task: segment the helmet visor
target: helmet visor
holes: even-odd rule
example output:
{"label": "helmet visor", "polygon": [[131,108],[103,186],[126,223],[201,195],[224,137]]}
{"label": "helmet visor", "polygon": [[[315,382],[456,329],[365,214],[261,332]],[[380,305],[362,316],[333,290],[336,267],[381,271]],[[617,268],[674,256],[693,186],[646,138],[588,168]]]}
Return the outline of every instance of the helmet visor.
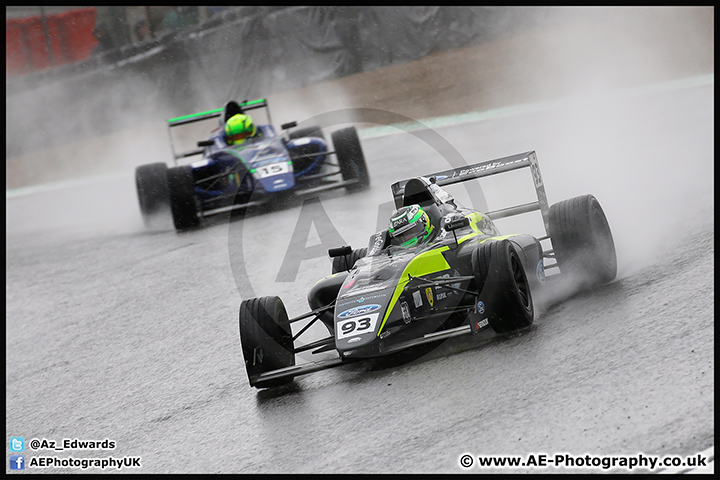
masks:
{"label": "helmet visor", "polygon": [[251,132],[241,132],[236,134],[230,135],[226,135],[226,142],[230,145],[239,144],[244,142],[247,138],[251,136]]}
{"label": "helmet visor", "polygon": [[400,229],[401,231],[395,233],[394,237],[397,244],[410,246],[415,244],[417,240],[426,234],[426,227],[424,221],[416,221],[415,223],[410,225],[405,229]]}

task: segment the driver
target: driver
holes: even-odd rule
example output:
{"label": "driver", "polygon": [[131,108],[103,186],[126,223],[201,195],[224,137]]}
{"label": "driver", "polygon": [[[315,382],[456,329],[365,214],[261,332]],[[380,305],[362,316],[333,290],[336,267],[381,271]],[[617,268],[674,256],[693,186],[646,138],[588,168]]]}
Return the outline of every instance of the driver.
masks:
{"label": "driver", "polygon": [[388,231],[391,241],[391,245],[397,245],[405,247],[410,247],[420,245],[426,243],[432,236],[435,229],[428,214],[417,204],[403,207],[395,211],[390,219]]}
{"label": "driver", "polygon": [[258,133],[257,129],[250,116],[246,114],[237,114],[228,119],[225,125],[225,140],[228,145],[239,145],[243,143],[247,140],[256,136]]}

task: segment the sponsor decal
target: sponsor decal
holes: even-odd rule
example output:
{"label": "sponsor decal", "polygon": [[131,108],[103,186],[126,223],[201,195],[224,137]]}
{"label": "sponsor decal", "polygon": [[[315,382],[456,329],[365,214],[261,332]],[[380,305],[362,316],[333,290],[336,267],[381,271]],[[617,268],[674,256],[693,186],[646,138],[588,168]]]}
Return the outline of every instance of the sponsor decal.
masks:
{"label": "sponsor decal", "polygon": [[439,292],[437,295],[437,300],[439,301],[445,299],[447,296],[447,292]]}
{"label": "sponsor decal", "polygon": [[408,222],[408,220],[406,216],[403,216],[401,219],[395,220],[392,223],[392,227],[393,229],[397,229],[398,227],[406,225]]}
{"label": "sponsor decal", "polygon": [[418,308],[423,305],[422,297],[420,292],[421,291],[417,290],[412,294],[415,307]]}
{"label": "sponsor decal", "polygon": [[361,315],[347,319],[336,320],[336,338],[340,340],[348,337],[355,336],[367,333],[373,333],[379,316],[379,312],[366,315]]}
{"label": "sponsor decal", "polygon": [[353,337],[355,338],[350,338],[348,341],[348,343],[354,343],[359,341],[362,339],[359,337]]}
{"label": "sponsor decal", "polygon": [[395,218],[391,219],[391,227],[394,231],[393,235],[398,235],[409,229],[411,226],[409,223],[412,218],[416,216],[419,210],[419,206],[413,205],[399,218]]}
{"label": "sponsor decal", "polygon": [[431,287],[427,287],[425,290],[426,296],[431,307],[435,306],[434,305],[434,301],[432,288]]}
{"label": "sponsor decal", "polygon": [[338,318],[346,318],[360,315],[364,315],[375,311],[381,308],[381,306],[376,304],[367,305],[354,307],[344,311],[338,315]]}
{"label": "sponsor decal", "polygon": [[260,167],[256,167],[255,175],[260,179],[282,174],[289,172],[289,167],[287,163],[284,162],[280,163],[276,163]]}
{"label": "sponsor decal", "polygon": [[337,304],[337,307],[342,307],[356,303],[362,303],[367,300],[371,300],[376,299],[383,298],[387,296],[387,294],[375,294],[377,295],[364,296],[358,299],[354,299],[350,300],[340,303]]}
{"label": "sponsor decal", "polygon": [[401,308],[403,319],[406,324],[409,324],[411,321],[411,317],[408,304],[407,303],[403,301],[401,304]]}
{"label": "sponsor decal", "polygon": [[533,178],[536,187],[541,187],[543,184],[541,175],[539,169],[539,165],[535,162],[530,162],[530,168]]}
{"label": "sponsor decal", "polygon": [[533,152],[528,158],[533,179],[538,197],[539,202],[541,206],[547,208],[548,202],[542,179],[540,172],[539,165],[536,157]]}
{"label": "sponsor decal", "polygon": [[471,332],[474,336],[476,334],[490,323],[488,318],[485,318],[478,321],[472,321],[470,322]]}
{"label": "sponsor decal", "polygon": [[458,172],[458,171],[453,172],[453,178],[457,177],[461,177],[466,175],[470,175],[478,173],[485,171],[492,170],[504,166],[522,162],[527,161],[526,157],[510,161],[495,161],[470,168],[462,169]]}
{"label": "sponsor decal", "polygon": [[358,295],[375,291],[381,290],[387,288],[386,284],[379,286],[372,286],[358,287],[342,295],[341,294],[341,298],[346,298],[350,296]]}
{"label": "sponsor decal", "polygon": [[373,243],[372,252],[375,252],[381,249],[383,245],[384,241],[383,236],[380,234],[375,234],[374,237]]}
{"label": "sponsor decal", "polygon": [[485,306],[483,302],[482,301],[478,301],[476,307],[476,311],[477,313],[482,314],[485,312]]}

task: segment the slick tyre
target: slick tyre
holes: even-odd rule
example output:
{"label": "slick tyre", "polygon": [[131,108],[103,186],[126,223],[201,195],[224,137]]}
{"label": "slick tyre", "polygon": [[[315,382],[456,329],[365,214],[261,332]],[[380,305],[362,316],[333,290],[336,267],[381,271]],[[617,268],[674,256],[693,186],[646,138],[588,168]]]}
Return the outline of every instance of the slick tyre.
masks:
{"label": "slick tyre", "polygon": [[239,330],[243,356],[250,385],[256,388],[270,388],[284,385],[293,381],[293,376],[280,379],[256,381],[256,376],[270,371],[295,365],[294,348],[292,334],[287,313],[284,305],[279,297],[272,296],[248,299],[242,302],[239,311]]}
{"label": "slick tyre", "polygon": [[534,320],[534,307],[528,278],[518,253],[512,243],[506,239],[499,241],[491,241],[481,244],[472,252],[472,263],[475,280],[479,294],[485,305],[489,323],[494,331],[499,334],[505,333],[524,328],[532,324]]}
{"label": "slick tyre", "polygon": [[338,257],[334,257],[332,260],[332,274],[348,271],[352,269],[357,261],[367,255],[367,247],[362,247],[364,248],[354,249],[350,254]]}
{"label": "slick tyre", "polygon": [[174,224],[176,230],[181,231],[187,230],[198,226],[200,222],[198,215],[198,208],[195,196],[194,183],[191,167],[188,165],[168,169],[167,176],[171,211]]}
{"label": "slick tyre", "polygon": [[364,190],[370,187],[370,180],[364,156],[357,132],[354,127],[349,127],[332,133],[332,140],[343,180],[347,181],[354,180],[357,182],[346,187],[349,192]]}
{"label": "slick tyre", "polygon": [[607,219],[597,199],[590,194],[561,201],[550,206],[548,231],[561,274],[570,276],[573,283],[583,289],[589,289],[614,280],[617,273],[617,262],[614,241]]}
{"label": "slick tyre", "polygon": [[164,211],[169,209],[169,199],[167,177],[167,166],[163,163],[154,163],[137,167],[135,175],[136,187],[140,209],[145,225],[149,226],[152,217]]}

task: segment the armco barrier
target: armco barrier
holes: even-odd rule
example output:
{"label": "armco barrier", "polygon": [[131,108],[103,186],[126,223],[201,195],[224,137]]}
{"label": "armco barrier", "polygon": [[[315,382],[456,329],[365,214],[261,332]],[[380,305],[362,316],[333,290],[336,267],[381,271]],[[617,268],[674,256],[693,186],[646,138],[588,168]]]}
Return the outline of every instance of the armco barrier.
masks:
{"label": "armco barrier", "polygon": [[537,8],[529,16],[528,9],[511,9],[503,7],[289,7],[244,17],[231,17],[219,24],[217,20],[169,34],[151,43],[127,46],[78,63],[7,81],[7,156],[27,153],[38,146],[47,147],[124,128],[140,116],[149,120],[158,120],[218,106],[230,99],[256,98],[322,81],[420,58],[432,53],[486,40],[514,31],[539,18]]}

